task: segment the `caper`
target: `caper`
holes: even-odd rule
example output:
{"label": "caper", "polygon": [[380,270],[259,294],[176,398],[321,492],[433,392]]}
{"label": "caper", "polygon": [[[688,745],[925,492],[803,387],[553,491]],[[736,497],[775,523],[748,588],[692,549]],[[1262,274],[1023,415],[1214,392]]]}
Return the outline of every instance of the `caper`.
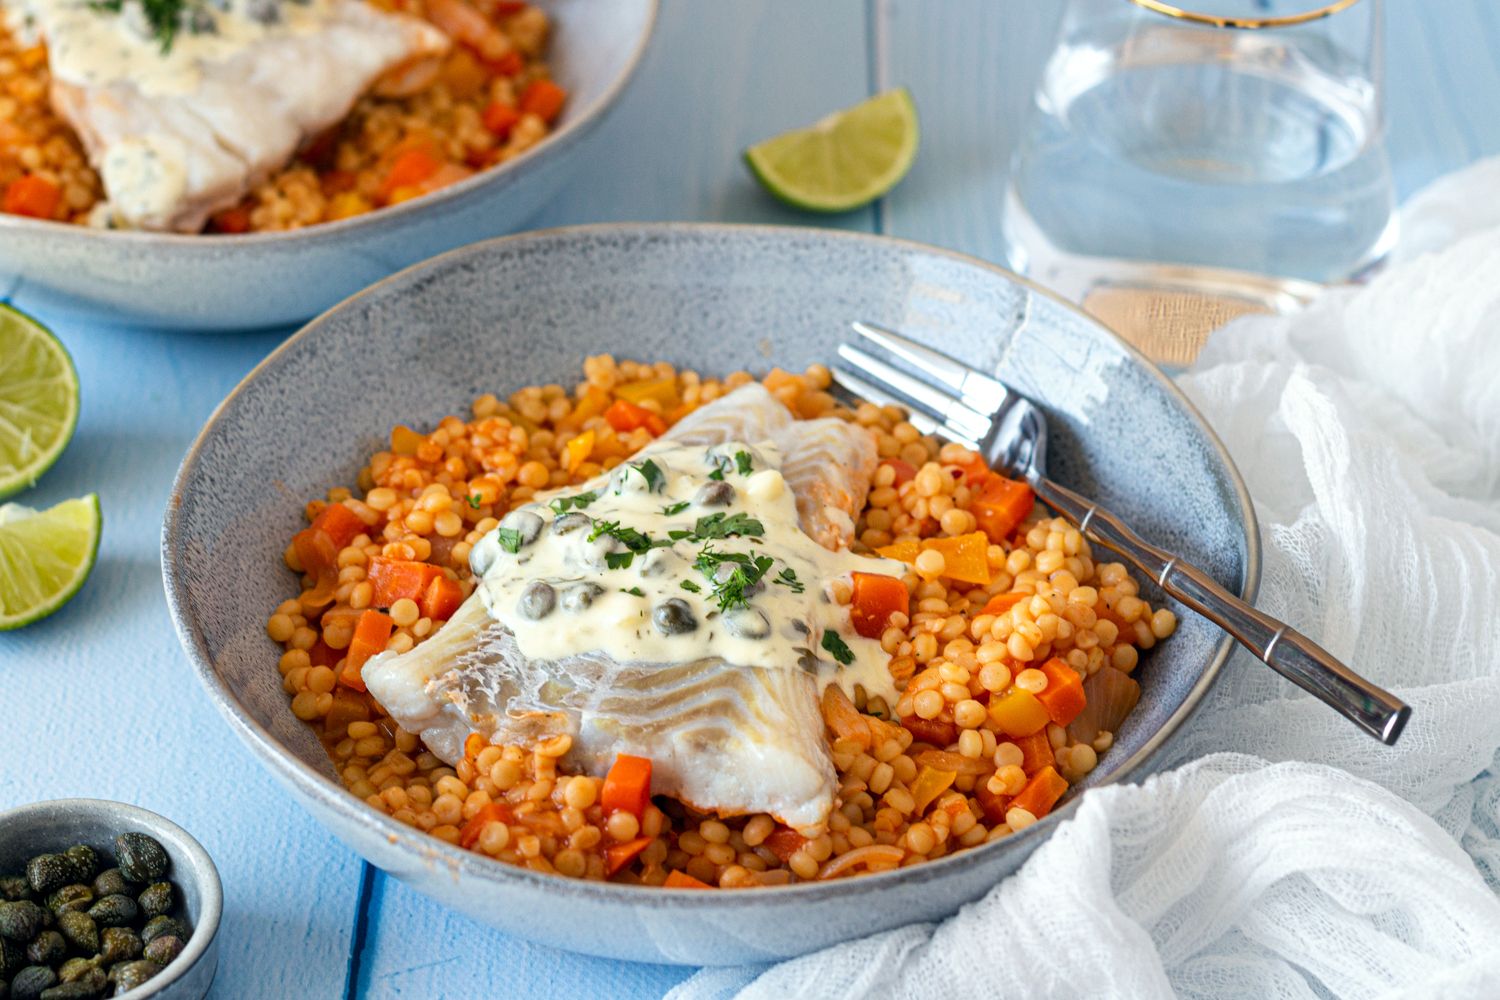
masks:
{"label": "caper", "polygon": [[57,976],[51,968],[41,965],[30,965],[18,971],[12,980],[10,987],[12,1000],[39,1000],[42,992],[57,983]]}
{"label": "caper", "polygon": [[9,901],[24,899],[30,896],[32,890],[29,881],[23,876],[12,875],[0,877],[0,900]]}
{"label": "caper", "polygon": [[563,590],[560,602],[563,608],[570,612],[576,612],[584,610],[591,606],[594,599],[603,593],[603,588],[597,584],[589,583],[582,583]]}
{"label": "caper", "polygon": [[62,935],[76,950],[91,954],[99,951],[100,939],[97,924],[86,912],[64,911],[57,918],[57,929]]}
{"label": "caper", "polygon": [[609,568],[609,556],[624,550],[619,540],[609,535],[601,535],[600,537],[590,540],[585,536],[580,537],[581,551],[578,557],[584,566],[591,569],[601,571]]}
{"label": "caper", "polygon": [[676,553],[669,548],[657,548],[646,553],[641,562],[640,571],[643,578],[654,578],[664,576],[671,570],[673,563],[680,561]]}
{"label": "caper", "polygon": [[61,888],[50,895],[47,900],[48,907],[56,915],[69,911],[86,911],[95,899],[92,889],[87,885],[75,883]]}
{"label": "caper", "polygon": [[653,625],[664,635],[684,634],[696,630],[698,624],[690,606],[685,600],[673,597],[654,607],[652,615]]}
{"label": "caper", "polygon": [[185,947],[185,942],[176,935],[168,934],[156,938],[146,945],[142,956],[163,965],[169,964],[179,956]]}
{"label": "caper", "polygon": [[80,980],[70,983],[61,983],[43,991],[38,1000],[87,1000],[100,996],[107,984],[103,974],[100,970],[97,983],[92,978]]}
{"label": "caper", "polygon": [[769,636],[771,632],[770,622],[762,611],[751,608],[734,610],[724,615],[723,619],[726,629],[735,636],[748,639],[763,639]]}
{"label": "caper", "polygon": [[114,983],[117,995],[138,987],[162,971],[163,966],[150,960],[137,960],[116,965],[109,972],[107,980]]}
{"label": "caper", "polygon": [[593,521],[589,516],[578,512],[571,512],[557,517],[552,523],[550,531],[554,534],[561,536],[592,526]]}
{"label": "caper", "polygon": [[711,481],[704,484],[697,492],[694,497],[694,504],[705,507],[721,507],[731,505],[737,492],[730,483],[719,481]]}
{"label": "caper", "polygon": [[48,912],[31,900],[20,900],[0,904],[0,935],[15,941],[25,942],[29,941],[50,922]]}
{"label": "caper", "polygon": [[556,599],[556,593],[553,587],[544,581],[533,581],[524,588],[517,601],[516,612],[524,618],[535,620],[542,619],[552,612]]}
{"label": "caper", "polygon": [[65,850],[62,854],[70,863],[74,869],[75,875],[72,882],[86,882],[94,877],[98,869],[98,855],[92,848],[86,845],[76,845]]}
{"label": "caper", "polygon": [[109,964],[134,959],[141,955],[143,943],[139,935],[129,927],[108,927],[102,931],[99,957],[102,963]]}
{"label": "caper", "polygon": [[44,854],[30,859],[26,866],[26,872],[29,883],[36,894],[45,895],[64,885],[77,881],[74,877],[73,863],[62,855],[52,854]]}
{"label": "caper", "polygon": [[[743,564],[734,562],[723,562],[716,567],[713,574],[713,580],[717,585],[722,585],[730,581],[739,572]],[[747,596],[752,596],[764,590],[765,585],[762,580],[757,580],[752,584],[746,587],[743,592]]]}
{"label": "caper", "polygon": [[166,874],[170,865],[169,857],[160,842],[146,834],[138,833],[125,833],[116,837],[114,843],[119,867],[124,876],[130,881],[147,883],[159,880]]}
{"label": "caper", "polygon": [[58,969],[58,977],[61,982],[71,982],[79,980],[89,975],[91,971],[96,970],[103,972],[97,957],[76,957],[66,960]]}
{"label": "caper", "polygon": [[139,916],[139,908],[135,900],[129,896],[117,894],[103,897],[92,905],[87,912],[100,927],[114,927],[123,926],[134,921]]}
{"label": "caper", "polygon": [[522,547],[528,545],[537,540],[544,525],[543,519],[534,511],[519,509],[509,513],[500,521],[500,527],[518,533],[519,543]]}
{"label": "caper", "polygon": [[112,868],[104,871],[95,877],[92,886],[96,898],[101,898],[108,895],[127,894],[131,891],[124,875],[119,868]]}
{"label": "caper", "polygon": [[174,888],[170,882],[156,882],[147,887],[137,898],[142,913],[148,918],[170,912],[174,904]]}
{"label": "caper", "polygon": [[26,950],[27,959],[34,964],[51,966],[56,964],[64,958],[67,948],[66,941],[60,933],[54,930],[45,930],[32,939]]}
{"label": "caper", "polygon": [[186,928],[180,921],[168,916],[156,916],[147,921],[141,933],[142,940],[149,943],[159,937],[170,934],[185,940],[190,936]]}

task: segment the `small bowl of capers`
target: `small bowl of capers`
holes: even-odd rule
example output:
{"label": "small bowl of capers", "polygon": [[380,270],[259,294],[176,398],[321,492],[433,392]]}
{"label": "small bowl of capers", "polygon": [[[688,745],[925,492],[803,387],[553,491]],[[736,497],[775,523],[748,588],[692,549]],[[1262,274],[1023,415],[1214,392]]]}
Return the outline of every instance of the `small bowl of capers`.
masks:
{"label": "small bowl of capers", "polygon": [[112,997],[124,1000],[198,1000],[207,994],[217,968],[217,932],[222,909],[222,887],[216,867],[202,846],[181,828],[153,812],[106,800],[68,799],[31,804],[0,813],[0,1000],[71,1000]]}

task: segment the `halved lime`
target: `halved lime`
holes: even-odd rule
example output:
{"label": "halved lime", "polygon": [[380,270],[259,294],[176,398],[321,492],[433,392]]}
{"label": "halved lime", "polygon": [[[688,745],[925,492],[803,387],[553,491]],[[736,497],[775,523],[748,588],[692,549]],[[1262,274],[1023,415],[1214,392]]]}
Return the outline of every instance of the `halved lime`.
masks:
{"label": "halved lime", "polygon": [[79,411],[79,382],[71,359],[63,345],[39,322],[9,307],[0,304],[0,500],[32,485],[59,457],[74,433]]}
{"label": "halved lime", "polygon": [[97,495],[93,494],[63,502],[41,513],[14,503],[0,505],[0,631],[18,628],[54,613],[75,595],[89,575],[95,563],[102,527],[102,517]]}
{"label": "halved lime", "polygon": [[832,213],[856,209],[887,193],[907,174],[920,145],[917,111],[907,90],[898,87],[851,107],[834,113],[808,128],[787,132],[749,148],[744,154],[747,164],[764,187],[782,201],[807,210]]}

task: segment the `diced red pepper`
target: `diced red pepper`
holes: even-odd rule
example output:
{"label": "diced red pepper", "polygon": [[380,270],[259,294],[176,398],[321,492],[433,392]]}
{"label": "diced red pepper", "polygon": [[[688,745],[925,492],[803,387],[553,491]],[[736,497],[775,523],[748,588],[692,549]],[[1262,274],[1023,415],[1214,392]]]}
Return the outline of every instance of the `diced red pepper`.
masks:
{"label": "diced red pepper", "polygon": [[916,740],[941,748],[952,744],[958,738],[958,728],[954,722],[936,718],[928,720],[915,715],[901,717],[901,724],[912,733]]}
{"label": "diced red pepper", "polygon": [[510,105],[500,101],[492,101],[484,109],[481,115],[481,120],[486,129],[501,139],[508,138],[514,126],[521,118],[520,112]]}
{"label": "diced red pepper", "polygon": [[808,839],[789,827],[778,827],[762,843],[770,850],[783,862],[787,861],[808,843]]}
{"label": "diced red pepper", "polygon": [[891,467],[895,475],[893,486],[898,487],[915,478],[917,469],[909,463],[897,458],[884,459],[881,464]]}
{"label": "diced red pepper", "polygon": [[472,849],[477,843],[485,827],[492,822],[504,822],[508,824],[513,821],[513,816],[507,805],[497,802],[492,802],[485,805],[468,820],[460,830],[460,846],[465,849]]}
{"label": "diced red pepper", "polygon": [[702,889],[712,889],[711,885],[683,872],[674,870],[669,872],[663,886],[669,888]]}
{"label": "diced red pepper", "polygon": [[909,614],[909,594],[905,584],[898,578],[885,575],[854,572],[850,610],[852,624],[858,634],[868,638],[879,638],[888,626],[891,616],[898,613],[905,615]]}
{"label": "diced red pepper", "polygon": [[626,867],[651,844],[654,838],[642,836],[632,840],[610,846],[605,851],[605,871],[606,877],[612,876]]}
{"label": "diced red pepper", "polygon": [[618,399],[604,411],[603,417],[617,433],[626,433],[644,427],[654,436],[658,437],[666,431],[665,421],[658,415],[649,410],[623,399]]}
{"label": "diced red pepper", "polygon": [[369,562],[367,577],[373,588],[373,605],[378,608],[390,608],[398,599],[407,598],[421,605],[434,578],[442,576],[441,568],[428,563],[374,557]]}
{"label": "diced red pepper", "polygon": [[552,124],[558,117],[567,98],[567,91],[553,81],[542,79],[533,81],[522,93],[519,100],[519,110],[523,113],[535,114],[548,124]]}
{"label": "diced red pepper", "polygon": [[34,174],[27,174],[15,180],[7,187],[0,207],[7,213],[43,219],[52,219],[61,198],[61,190],[56,183]]}

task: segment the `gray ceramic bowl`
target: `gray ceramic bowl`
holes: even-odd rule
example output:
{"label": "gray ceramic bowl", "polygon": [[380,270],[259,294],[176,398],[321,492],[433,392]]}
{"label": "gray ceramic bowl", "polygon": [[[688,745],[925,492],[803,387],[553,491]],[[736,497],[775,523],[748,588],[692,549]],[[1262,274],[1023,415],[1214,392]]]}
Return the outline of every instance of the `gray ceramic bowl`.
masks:
{"label": "gray ceramic bowl", "polygon": [[399,269],[434,254],[476,240],[516,231],[568,181],[597,127],[619,97],[643,55],[656,18],[657,0],[549,0],[546,10],[556,23],[550,62],[554,75],[571,93],[555,133],[525,155],[429,196],[343,221],[283,233],[213,236],[107,231],[0,214],[0,289],[16,278],[64,293],[83,306],[108,310],[115,318],[167,328],[248,329],[301,321]]}
{"label": "gray ceramic bowl", "polygon": [[182,954],[162,972],[141,986],[118,996],[123,1000],[199,1000],[207,994],[217,969],[218,955],[217,935],[222,911],[222,888],[217,868],[203,847],[183,829],[157,814],[132,805],[97,799],[65,799],[36,803],[0,812],[0,874],[21,873],[27,860],[39,853],[58,851],[79,843],[114,856],[113,838],[124,832],[144,832],[161,842],[172,862],[168,877],[181,891],[181,911],[193,931]]}
{"label": "gray ceramic bowl", "polygon": [[[536,232],[465,248],[395,275],[320,317],[267,358],[217,410],[183,463],[170,500],[162,538],[167,599],[179,634],[207,689],[241,738],[318,818],[361,855],[437,899],[492,925],[556,946],[631,959],[720,965],[793,955],[861,934],[950,913],[1015,870],[1076,806],[1072,801],[1017,836],[913,868],[843,881],[750,892],[667,891],[572,881],[519,870],[458,850],[385,817],[343,790],[320,744],[289,710],[263,623],[270,609],[297,590],[280,557],[289,535],[302,525],[302,501],[349,481],[396,421],[427,427],[484,392],[504,393],[530,383],[577,380],[583,356],[599,352],[690,365],[708,373],[829,362],[854,317],[909,331],[996,372],[1044,405],[1052,422],[1054,476],[1128,516],[1143,535],[1196,561],[1237,594],[1252,595],[1258,576],[1258,542],[1249,502],[1231,460],[1191,406],[1160,373],[1087,316],[1005,271],[956,254],[885,238],[806,229],[678,225],[623,225]],[[1088,784],[1138,778],[1213,682],[1230,644],[1218,630],[1182,610],[1178,633],[1144,658],[1144,696]]]}

